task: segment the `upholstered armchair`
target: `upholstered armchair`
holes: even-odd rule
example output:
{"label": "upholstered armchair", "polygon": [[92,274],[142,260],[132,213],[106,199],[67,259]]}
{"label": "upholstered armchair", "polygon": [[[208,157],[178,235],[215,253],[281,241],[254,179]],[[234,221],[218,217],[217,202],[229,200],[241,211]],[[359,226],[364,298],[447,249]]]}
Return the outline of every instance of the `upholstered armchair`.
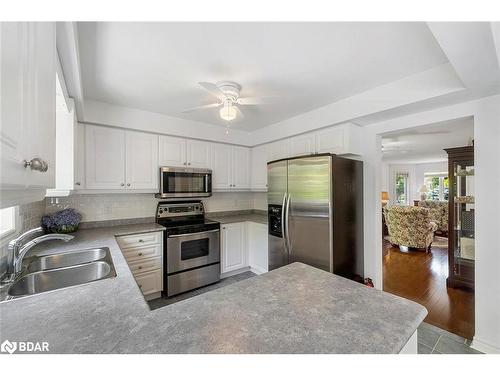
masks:
{"label": "upholstered armchair", "polygon": [[425,200],[423,201],[419,201],[418,206],[420,207],[429,208],[430,212],[431,221],[435,222],[439,228],[437,230],[444,233],[448,233],[448,213],[449,207],[447,201],[437,201]]}
{"label": "upholstered armchair", "polygon": [[397,245],[412,248],[422,248],[429,252],[434,238],[434,233],[437,229],[437,224],[431,221],[430,210],[422,207],[408,206],[392,206],[383,210],[387,225],[391,243]]}

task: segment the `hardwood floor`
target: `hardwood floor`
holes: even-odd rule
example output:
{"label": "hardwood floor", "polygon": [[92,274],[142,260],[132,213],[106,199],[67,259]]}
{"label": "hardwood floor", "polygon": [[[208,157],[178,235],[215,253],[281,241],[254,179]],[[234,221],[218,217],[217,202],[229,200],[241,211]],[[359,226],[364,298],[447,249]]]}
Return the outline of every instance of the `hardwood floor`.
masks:
{"label": "hardwood floor", "polygon": [[383,290],[404,297],[419,303],[426,307],[429,313],[424,322],[431,324],[471,340],[474,334],[474,292],[465,290],[446,287],[446,279],[448,272],[447,249],[432,247],[430,254],[420,251],[405,251],[391,245],[388,241],[384,240],[383,247]]}

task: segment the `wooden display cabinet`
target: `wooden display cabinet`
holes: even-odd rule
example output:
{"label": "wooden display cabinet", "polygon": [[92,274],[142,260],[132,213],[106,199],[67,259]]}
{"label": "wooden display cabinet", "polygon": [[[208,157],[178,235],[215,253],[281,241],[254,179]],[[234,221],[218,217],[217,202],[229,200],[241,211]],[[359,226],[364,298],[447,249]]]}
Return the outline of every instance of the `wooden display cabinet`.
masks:
{"label": "wooden display cabinet", "polygon": [[449,219],[448,223],[449,227],[448,250],[449,274],[447,280],[447,286],[452,287],[462,287],[474,289],[474,278],[475,256],[474,251],[475,247],[474,208],[475,197],[474,190],[474,146],[468,146],[455,148],[445,149],[448,155],[449,197]]}

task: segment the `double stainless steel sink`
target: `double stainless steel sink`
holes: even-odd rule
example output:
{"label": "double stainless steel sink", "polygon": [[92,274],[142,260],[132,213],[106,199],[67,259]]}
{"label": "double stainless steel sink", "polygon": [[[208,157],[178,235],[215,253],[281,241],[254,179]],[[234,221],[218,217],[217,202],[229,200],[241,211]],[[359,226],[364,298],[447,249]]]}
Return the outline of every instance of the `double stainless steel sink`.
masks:
{"label": "double stainless steel sink", "polygon": [[108,247],[102,247],[77,251],[67,252],[43,256],[35,256],[25,259],[26,268],[14,281],[9,287],[5,297],[8,299],[45,292],[114,277],[116,274],[110,252]]}

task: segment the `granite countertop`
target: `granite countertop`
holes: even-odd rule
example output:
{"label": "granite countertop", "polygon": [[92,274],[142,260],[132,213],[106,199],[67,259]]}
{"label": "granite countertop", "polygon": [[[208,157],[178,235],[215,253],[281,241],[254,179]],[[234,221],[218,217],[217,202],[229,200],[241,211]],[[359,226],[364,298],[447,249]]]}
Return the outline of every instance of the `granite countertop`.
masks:
{"label": "granite countertop", "polygon": [[419,304],[351,281],[300,263],[295,263],[253,278],[238,282],[153,311],[149,309],[115,240],[114,236],[163,230],[161,226],[151,223],[104,228],[80,230],[69,244],[53,241],[40,244],[37,253],[59,252],[101,246],[109,246],[117,274],[114,278],[0,303],[0,341],[47,341],[51,353],[398,353],[426,315],[426,310]]}
{"label": "granite countertop", "polygon": [[242,210],[240,211],[229,211],[209,213],[206,214],[207,218],[216,221],[220,222],[222,224],[226,224],[240,222],[249,221],[267,225],[268,222],[267,211],[263,210]]}

